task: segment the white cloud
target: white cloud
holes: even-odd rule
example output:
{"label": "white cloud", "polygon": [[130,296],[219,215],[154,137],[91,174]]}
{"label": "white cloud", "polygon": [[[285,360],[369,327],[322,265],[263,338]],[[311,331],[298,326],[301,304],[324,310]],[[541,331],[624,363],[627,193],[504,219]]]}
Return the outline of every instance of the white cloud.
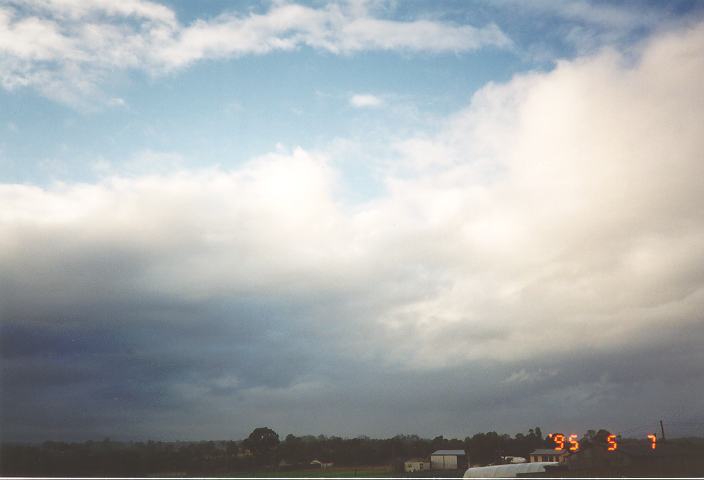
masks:
{"label": "white cloud", "polygon": [[351,96],[349,101],[352,106],[356,108],[372,108],[376,107],[381,106],[383,102],[381,98],[371,94],[356,94]]}
{"label": "white cloud", "polygon": [[84,19],[90,19],[104,16],[108,16],[139,19],[168,24],[176,24],[176,18],[174,12],[167,6],[148,0],[10,0],[8,4],[29,8],[38,12],[48,13],[60,19],[69,19],[73,20]]}
{"label": "white cloud", "polygon": [[503,380],[504,383],[515,384],[527,383],[530,384],[540,382],[550,377],[554,377],[558,374],[558,370],[547,370],[539,369],[532,371],[528,371],[524,368],[522,369],[511,373],[507,378]]}
{"label": "white cloud", "polygon": [[264,13],[237,14],[225,13],[211,19],[198,19],[189,25],[182,25],[168,6],[144,0],[112,1],[28,0],[23,2],[13,1],[0,8],[0,83],[4,88],[33,87],[51,98],[71,104],[86,105],[102,95],[98,87],[104,79],[116,71],[136,69],[158,74],[186,67],[195,62],[206,59],[228,58],[308,47],[337,54],[348,54],[365,50],[396,50],[412,52],[469,52],[486,46],[507,47],[512,43],[495,24],[481,28],[421,19],[404,22],[373,17],[365,6],[358,4],[330,4],[320,9],[278,1]]}
{"label": "white cloud", "polygon": [[[53,188],[0,185],[0,271],[5,311],[73,305],[135,295],[154,295],[204,303],[214,299],[250,295],[291,301],[324,345],[333,345],[337,355],[375,358],[399,368],[429,368],[487,359],[511,362],[568,357],[576,349],[591,349],[595,355],[651,345],[689,341],[704,335],[700,327],[704,301],[704,220],[701,216],[704,91],[704,24],[695,28],[665,35],[646,45],[639,61],[630,64],[614,51],[559,64],[553,71],[519,76],[505,84],[487,86],[475,95],[468,107],[449,120],[441,135],[409,140],[403,153],[413,172],[387,177],[388,193],[363,205],[346,206],[337,202],[338,178],[325,157],[302,150],[274,153],[233,171],[215,170],[109,178],[100,183],[60,185]],[[100,274],[112,254],[131,267],[127,276]],[[685,340],[677,336],[683,330],[691,332]],[[531,377],[518,372],[515,382]]]}
{"label": "white cloud", "polygon": [[110,99],[107,101],[108,106],[119,108],[128,106],[124,99],[118,97],[114,97]]}

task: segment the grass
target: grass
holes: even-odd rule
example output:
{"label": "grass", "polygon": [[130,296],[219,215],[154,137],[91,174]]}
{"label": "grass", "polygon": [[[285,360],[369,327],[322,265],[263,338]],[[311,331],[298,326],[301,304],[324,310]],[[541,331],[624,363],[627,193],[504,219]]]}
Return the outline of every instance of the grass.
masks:
{"label": "grass", "polygon": [[340,467],[330,467],[323,470],[318,468],[313,469],[282,471],[269,471],[239,472],[228,477],[234,478],[251,477],[261,478],[278,477],[310,478],[331,477],[393,477],[390,466],[383,465],[381,466]]}

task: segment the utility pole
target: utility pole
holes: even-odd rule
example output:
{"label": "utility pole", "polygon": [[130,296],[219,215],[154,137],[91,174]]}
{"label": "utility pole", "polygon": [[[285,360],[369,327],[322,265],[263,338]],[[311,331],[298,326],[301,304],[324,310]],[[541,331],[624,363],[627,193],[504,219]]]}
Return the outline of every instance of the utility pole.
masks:
{"label": "utility pole", "polygon": [[666,441],[665,433],[664,429],[663,422],[664,421],[660,420],[661,435],[663,443]]}

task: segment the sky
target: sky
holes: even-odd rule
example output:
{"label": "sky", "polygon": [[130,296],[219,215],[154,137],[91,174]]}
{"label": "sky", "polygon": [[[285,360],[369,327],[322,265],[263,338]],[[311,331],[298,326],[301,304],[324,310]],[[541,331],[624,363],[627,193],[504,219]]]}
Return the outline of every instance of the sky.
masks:
{"label": "sky", "polygon": [[0,438],[7,441],[237,439],[264,425],[280,433],[386,437],[401,433],[462,438],[482,431],[525,432],[530,428],[575,433],[601,428],[635,437],[655,431],[661,418],[671,436],[704,435],[704,161],[704,4],[696,2],[462,1],[161,2],[141,0],[1,0],[0,13]]}

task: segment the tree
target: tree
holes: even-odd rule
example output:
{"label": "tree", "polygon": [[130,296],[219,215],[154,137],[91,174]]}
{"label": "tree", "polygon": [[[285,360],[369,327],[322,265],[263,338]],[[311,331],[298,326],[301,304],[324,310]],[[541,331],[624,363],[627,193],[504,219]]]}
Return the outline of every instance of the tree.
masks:
{"label": "tree", "polygon": [[267,463],[271,463],[276,448],[279,444],[279,436],[275,431],[267,427],[259,427],[252,431],[248,438],[244,442],[244,446],[250,449],[259,462]]}

